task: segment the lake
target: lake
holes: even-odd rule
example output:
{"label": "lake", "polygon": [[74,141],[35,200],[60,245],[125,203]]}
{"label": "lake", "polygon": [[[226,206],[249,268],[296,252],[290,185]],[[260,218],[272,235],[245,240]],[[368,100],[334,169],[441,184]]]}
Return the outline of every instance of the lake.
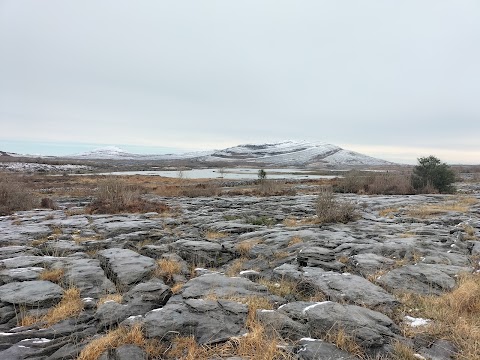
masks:
{"label": "lake", "polygon": [[[208,168],[206,169],[195,169],[178,171],[177,170],[142,171],[124,171],[104,173],[101,173],[97,175],[133,175],[160,176],[174,178],[199,179],[222,178],[222,176],[219,169]],[[322,175],[312,174],[312,170],[296,169],[264,169],[267,175],[267,179],[330,179],[340,177],[336,175]],[[223,171],[223,179],[229,180],[258,179],[258,169],[248,168],[225,168]]]}

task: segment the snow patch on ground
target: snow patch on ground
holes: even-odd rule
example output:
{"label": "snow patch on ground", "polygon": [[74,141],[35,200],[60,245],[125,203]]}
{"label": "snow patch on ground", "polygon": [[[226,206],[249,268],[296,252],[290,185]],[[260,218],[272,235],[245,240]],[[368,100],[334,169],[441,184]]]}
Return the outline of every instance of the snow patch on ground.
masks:
{"label": "snow patch on ground", "polygon": [[92,167],[81,165],[66,164],[62,165],[54,165],[38,163],[14,162],[0,162],[0,169],[18,172],[49,172],[68,171],[70,172],[78,170],[90,170]]}
{"label": "snow patch on ground", "polygon": [[411,327],[417,327],[424,326],[428,325],[431,321],[432,320],[427,319],[411,317],[412,316],[405,316],[404,319]]}

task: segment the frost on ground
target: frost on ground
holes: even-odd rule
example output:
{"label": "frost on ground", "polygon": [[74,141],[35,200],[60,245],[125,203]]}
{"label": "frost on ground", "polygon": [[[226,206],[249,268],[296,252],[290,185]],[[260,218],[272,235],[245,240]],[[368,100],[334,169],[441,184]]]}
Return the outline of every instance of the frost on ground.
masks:
{"label": "frost on ground", "polygon": [[37,163],[15,162],[0,162],[0,169],[2,169],[19,172],[48,172],[65,171],[86,170],[90,170],[92,167],[81,165],[68,164],[60,165],[54,165]]}

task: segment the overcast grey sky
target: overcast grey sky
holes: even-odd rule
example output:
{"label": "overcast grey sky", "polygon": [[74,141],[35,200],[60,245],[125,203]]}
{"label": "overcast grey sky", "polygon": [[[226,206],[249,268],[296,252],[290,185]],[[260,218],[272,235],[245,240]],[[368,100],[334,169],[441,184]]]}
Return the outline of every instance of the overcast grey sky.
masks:
{"label": "overcast grey sky", "polygon": [[193,1],[0,0],[0,150],[9,150],[11,144],[51,145],[51,152],[73,153],[74,146],[103,144],[136,146],[138,152],[160,148],[189,149],[221,148],[242,143],[295,139],[328,142],[353,150],[395,161],[414,162],[417,157],[433,154],[450,163],[480,163],[480,1],[405,0],[323,1],[239,0]]}

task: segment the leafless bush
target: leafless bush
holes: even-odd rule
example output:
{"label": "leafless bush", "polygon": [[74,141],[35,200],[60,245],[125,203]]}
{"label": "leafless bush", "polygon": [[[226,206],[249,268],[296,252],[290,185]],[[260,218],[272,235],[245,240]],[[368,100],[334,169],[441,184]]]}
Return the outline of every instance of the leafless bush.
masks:
{"label": "leafless bush", "polygon": [[355,219],[356,215],[355,206],[351,202],[345,201],[338,201],[330,187],[322,187],[320,193],[317,198],[315,206],[318,222],[323,223],[327,223],[336,222],[346,223]]}
{"label": "leafless bush", "polygon": [[40,206],[41,208],[50,209],[54,210],[58,208],[55,202],[50,198],[44,197],[46,198],[42,198],[41,201]]}
{"label": "leafless bush", "polygon": [[29,210],[38,206],[38,201],[30,191],[26,187],[24,182],[19,177],[5,174],[0,174],[0,215],[8,215],[16,211]]}
{"label": "leafless bush", "polygon": [[162,203],[156,203],[145,200],[141,196],[145,191],[140,187],[127,184],[126,182],[119,178],[113,177],[100,182],[96,194],[96,198],[87,209],[87,212],[92,213],[101,213],[138,212],[158,212],[160,213],[169,210],[168,206]]}
{"label": "leafless bush", "polygon": [[217,184],[213,183],[203,183],[190,186],[185,186],[181,188],[180,193],[181,196],[192,197],[212,197],[220,195],[221,190]]}
{"label": "leafless bush", "polygon": [[257,188],[256,194],[262,196],[276,196],[291,195],[295,195],[296,191],[290,186],[289,186],[282,181],[273,180],[267,179],[263,179],[259,181],[258,190]]}
{"label": "leafless bush", "polygon": [[412,185],[410,172],[393,172],[371,173],[362,172],[353,170],[355,171],[349,171],[340,182],[338,187],[338,191],[348,193],[398,195],[414,194],[415,192]]}

